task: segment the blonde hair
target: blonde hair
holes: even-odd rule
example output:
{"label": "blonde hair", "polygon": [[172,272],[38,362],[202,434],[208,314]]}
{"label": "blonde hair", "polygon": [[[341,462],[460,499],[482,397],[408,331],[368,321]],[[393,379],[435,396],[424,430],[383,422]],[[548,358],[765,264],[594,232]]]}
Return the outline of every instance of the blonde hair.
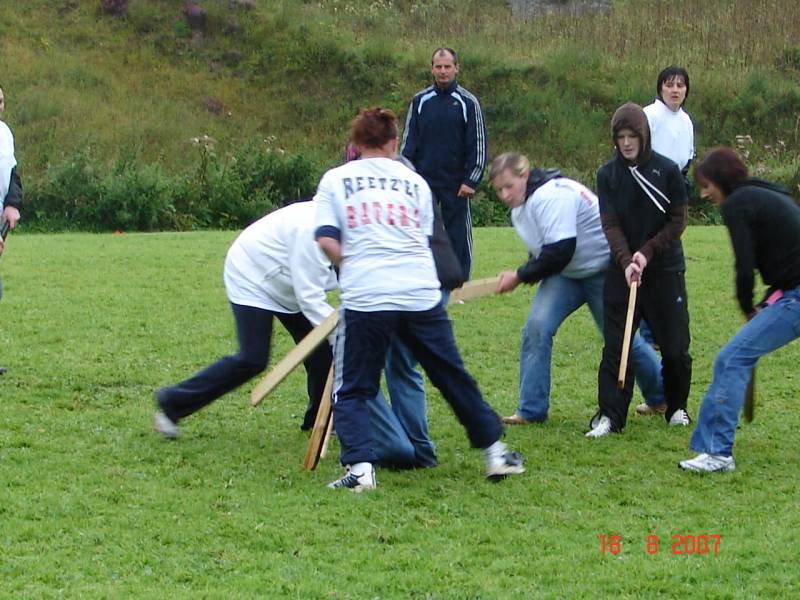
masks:
{"label": "blonde hair", "polygon": [[530,170],[530,162],[526,156],[515,152],[508,152],[499,155],[492,161],[489,172],[489,180],[492,181],[504,171],[510,170],[513,175],[518,176],[522,176],[524,172]]}

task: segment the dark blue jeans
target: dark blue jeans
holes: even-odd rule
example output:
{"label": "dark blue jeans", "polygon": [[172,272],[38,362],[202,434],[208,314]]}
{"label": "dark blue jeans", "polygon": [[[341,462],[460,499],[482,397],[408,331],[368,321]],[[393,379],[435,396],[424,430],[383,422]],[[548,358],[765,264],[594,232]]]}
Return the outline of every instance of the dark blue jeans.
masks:
{"label": "dark blue jeans", "polygon": [[[282,313],[230,303],[235,318],[239,350],[237,354],[223,357],[188,379],[174,386],[162,388],[157,392],[157,399],[162,409],[169,418],[176,422],[190,415],[246,382],[264,370],[269,360],[273,322],[273,317],[278,318],[297,344],[314,327],[302,313]],[[331,361],[331,352],[329,344],[323,343],[303,362],[307,373],[307,384],[309,403],[302,428],[311,428],[321,398]]]}
{"label": "dark blue jeans", "polygon": [[714,362],[713,378],[701,405],[696,427],[691,437],[690,448],[698,452],[731,456],[739,414],[744,403],[747,386],[758,359],[800,337],[800,287],[784,292],[783,297],[774,304],[762,309],[736,333],[734,337],[721,349]]}
{"label": "dark blue jeans", "polygon": [[474,380],[465,369],[456,345],[451,325],[443,305],[439,304],[432,309],[423,311],[392,311],[362,312],[345,309],[340,320],[335,349],[336,377],[334,388],[334,423],[341,445],[341,461],[343,465],[365,462],[376,462],[377,458],[373,445],[373,432],[367,405],[377,394],[386,352],[393,335],[397,335],[419,362],[432,382],[440,391],[465,429],[473,447],[486,448],[502,436],[502,425],[497,414],[484,400]]}

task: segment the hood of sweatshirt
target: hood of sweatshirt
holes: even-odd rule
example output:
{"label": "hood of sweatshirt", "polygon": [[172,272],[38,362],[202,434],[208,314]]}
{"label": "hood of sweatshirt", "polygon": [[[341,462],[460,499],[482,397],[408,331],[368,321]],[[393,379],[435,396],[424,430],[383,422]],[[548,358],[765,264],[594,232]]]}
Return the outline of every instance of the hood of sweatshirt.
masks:
{"label": "hood of sweatshirt", "polygon": [[639,154],[636,160],[636,164],[641,165],[648,162],[652,153],[651,146],[649,123],[642,107],[634,103],[628,102],[617,109],[612,118],[611,127],[612,141],[620,159],[627,163],[617,148],[616,136],[621,129],[627,128],[633,131],[639,136],[641,144]]}
{"label": "hood of sweatshirt", "polygon": [[561,177],[560,170],[555,168],[547,169],[531,169],[526,186],[526,198],[528,198],[540,187],[552,179]]}
{"label": "hood of sweatshirt", "polygon": [[759,179],[755,178],[748,178],[740,185],[735,188],[734,192],[740,187],[751,186],[765,189],[774,192],[786,195],[791,197],[790,192],[783,186]]}

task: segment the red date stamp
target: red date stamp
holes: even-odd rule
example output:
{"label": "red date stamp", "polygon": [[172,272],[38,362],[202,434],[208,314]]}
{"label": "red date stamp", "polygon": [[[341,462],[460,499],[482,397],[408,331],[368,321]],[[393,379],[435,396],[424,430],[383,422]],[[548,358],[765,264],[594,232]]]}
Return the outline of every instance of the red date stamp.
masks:
{"label": "red date stamp", "polygon": [[[707,534],[691,535],[673,534],[670,541],[671,545],[671,555],[707,555],[712,554],[718,557],[721,540],[720,534]],[[600,533],[600,551],[603,556],[607,554],[618,556],[622,551],[622,540],[621,535]],[[661,548],[661,541],[658,535],[652,534],[645,539],[645,552],[650,555],[657,555]]]}

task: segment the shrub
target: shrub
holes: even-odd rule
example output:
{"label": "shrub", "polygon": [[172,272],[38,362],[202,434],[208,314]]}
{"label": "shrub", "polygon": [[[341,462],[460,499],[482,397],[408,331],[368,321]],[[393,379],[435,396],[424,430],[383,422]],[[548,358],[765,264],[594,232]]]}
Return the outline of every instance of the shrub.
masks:
{"label": "shrub", "polygon": [[197,138],[198,161],[190,172],[169,175],[160,164],[143,163],[136,148],[121,150],[121,157],[109,168],[94,158],[88,147],[45,171],[45,175],[26,188],[26,221],[32,228],[41,230],[144,231],[171,229],[181,230],[210,227],[219,228],[241,228],[276,208],[312,194],[320,173],[314,162],[306,157],[289,155],[271,147],[271,140],[260,146],[253,144],[245,147],[238,156],[220,157],[215,153],[213,139],[206,137]]}

